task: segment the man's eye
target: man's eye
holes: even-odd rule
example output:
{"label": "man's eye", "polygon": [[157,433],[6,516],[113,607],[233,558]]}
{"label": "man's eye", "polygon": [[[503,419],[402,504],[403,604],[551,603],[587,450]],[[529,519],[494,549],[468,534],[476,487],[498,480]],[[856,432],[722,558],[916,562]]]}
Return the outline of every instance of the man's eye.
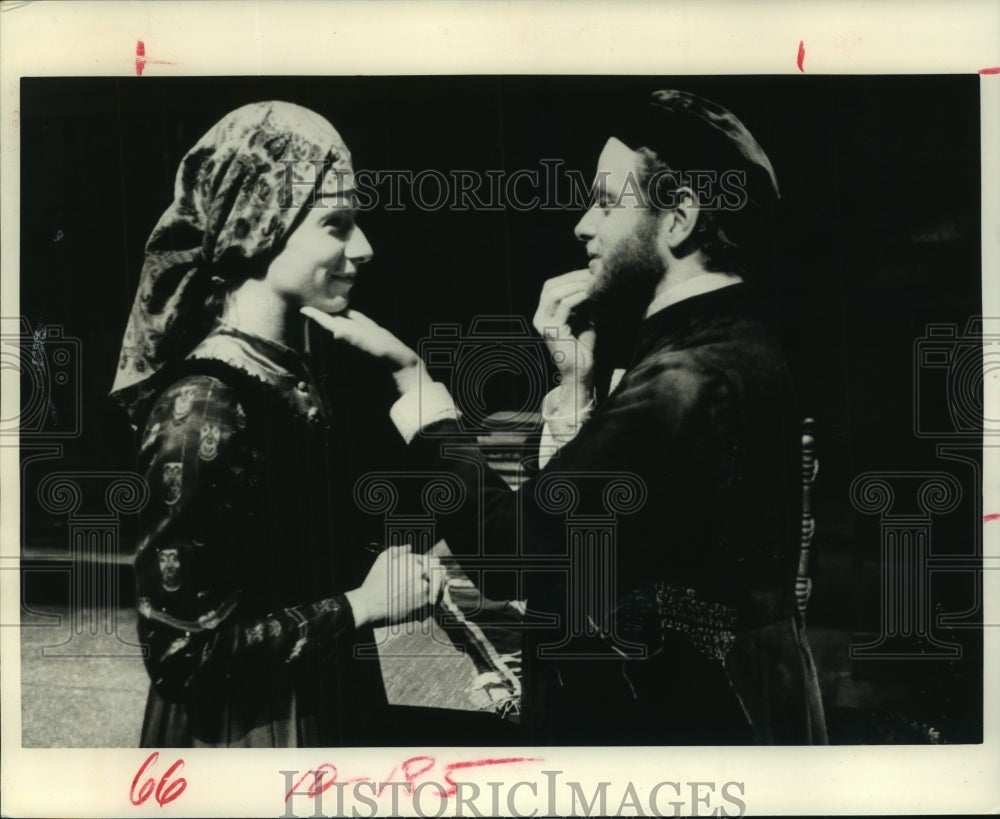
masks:
{"label": "man's eye", "polygon": [[607,214],[613,208],[616,203],[616,199],[613,194],[610,194],[606,191],[600,191],[596,197],[596,206]]}

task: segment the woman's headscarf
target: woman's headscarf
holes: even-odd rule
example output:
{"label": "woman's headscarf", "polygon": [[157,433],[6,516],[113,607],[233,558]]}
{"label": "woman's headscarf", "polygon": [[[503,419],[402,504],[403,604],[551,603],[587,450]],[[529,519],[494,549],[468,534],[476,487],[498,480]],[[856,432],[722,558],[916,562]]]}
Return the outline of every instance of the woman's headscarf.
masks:
{"label": "woman's headscarf", "polygon": [[203,339],[215,318],[206,305],[213,293],[254,273],[263,274],[262,260],[270,259],[280,248],[315,195],[341,191],[352,172],[350,154],[336,130],[323,117],[301,106],[276,101],[250,104],[233,111],[212,127],[184,157],[176,175],[173,202],[157,223],[147,243],[137,295],[128,320],[111,395],[125,406],[135,421],[137,411],[160,387],[155,376],[168,364],[180,361]]}

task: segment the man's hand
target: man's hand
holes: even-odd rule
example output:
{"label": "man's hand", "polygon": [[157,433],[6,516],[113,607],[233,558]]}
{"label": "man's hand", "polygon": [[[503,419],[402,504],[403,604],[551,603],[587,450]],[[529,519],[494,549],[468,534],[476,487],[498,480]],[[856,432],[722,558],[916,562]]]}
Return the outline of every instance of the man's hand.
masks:
{"label": "man's hand", "polygon": [[572,310],[588,298],[594,275],[587,269],[574,271],[548,280],[544,284],[533,323],[535,328],[544,338],[553,360],[561,376],[561,385],[549,409],[550,414],[575,418],[581,409],[589,405],[592,396],[595,335],[593,328],[586,328],[575,336],[568,322]]}
{"label": "man's hand", "polygon": [[332,316],[313,307],[303,307],[300,312],[315,321],[333,335],[335,339],[343,341],[375,358],[386,361],[395,370],[414,364],[418,359],[416,353],[390,332],[357,310],[348,310]]}
{"label": "man's hand", "polygon": [[345,594],[351,606],[356,627],[367,625],[388,625],[404,621],[416,612],[436,604],[439,598],[444,572],[438,558],[429,554],[413,555],[410,544],[402,546],[388,548],[379,554],[361,586]]}
{"label": "man's hand", "polygon": [[357,310],[347,310],[340,314],[330,315],[312,307],[303,307],[300,312],[327,330],[336,339],[344,342],[387,364],[395,379],[398,391],[401,395],[417,386],[421,380],[427,378],[422,362],[415,352],[390,332]]}
{"label": "man's hand", "polygon": [[575,271],[547,280],[543,286],[533,323],[536,330],[541,334],[564,381],[589,381],[593,364],[595,333],[592,328],[585,329],[575,336],[568,322],[572,310],[587,299],[593,279],[592,273],[587,269]]}

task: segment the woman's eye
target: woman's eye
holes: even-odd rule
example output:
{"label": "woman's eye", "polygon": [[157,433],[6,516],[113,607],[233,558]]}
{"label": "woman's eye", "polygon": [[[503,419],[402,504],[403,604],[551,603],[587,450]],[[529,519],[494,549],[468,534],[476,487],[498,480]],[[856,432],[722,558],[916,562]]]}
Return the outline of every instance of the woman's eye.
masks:
{"label": "woman's eye", "polygon": [[324,226],[339,234],[348,231],[352,224],[353,220],[351,216],[348,212],[335,212],[324,220]]}

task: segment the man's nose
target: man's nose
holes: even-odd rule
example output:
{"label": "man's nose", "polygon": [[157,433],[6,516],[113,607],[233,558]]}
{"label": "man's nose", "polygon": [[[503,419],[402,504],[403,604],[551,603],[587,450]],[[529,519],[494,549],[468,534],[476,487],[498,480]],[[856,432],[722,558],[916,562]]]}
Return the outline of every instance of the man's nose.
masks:
{"label": "man's nose", "polygon": [[361,264],[370,260],[373,255],[373,250],[368,241],[362,229],[355,225],[346,246],[345,254],[350,260],[356,264]]}
{"label": "man's nose", "polygon": [[595,232],[596,206],[587,210],[576,225],[574,229],[574,234],[580,241],[588,241],[595,236]]}

